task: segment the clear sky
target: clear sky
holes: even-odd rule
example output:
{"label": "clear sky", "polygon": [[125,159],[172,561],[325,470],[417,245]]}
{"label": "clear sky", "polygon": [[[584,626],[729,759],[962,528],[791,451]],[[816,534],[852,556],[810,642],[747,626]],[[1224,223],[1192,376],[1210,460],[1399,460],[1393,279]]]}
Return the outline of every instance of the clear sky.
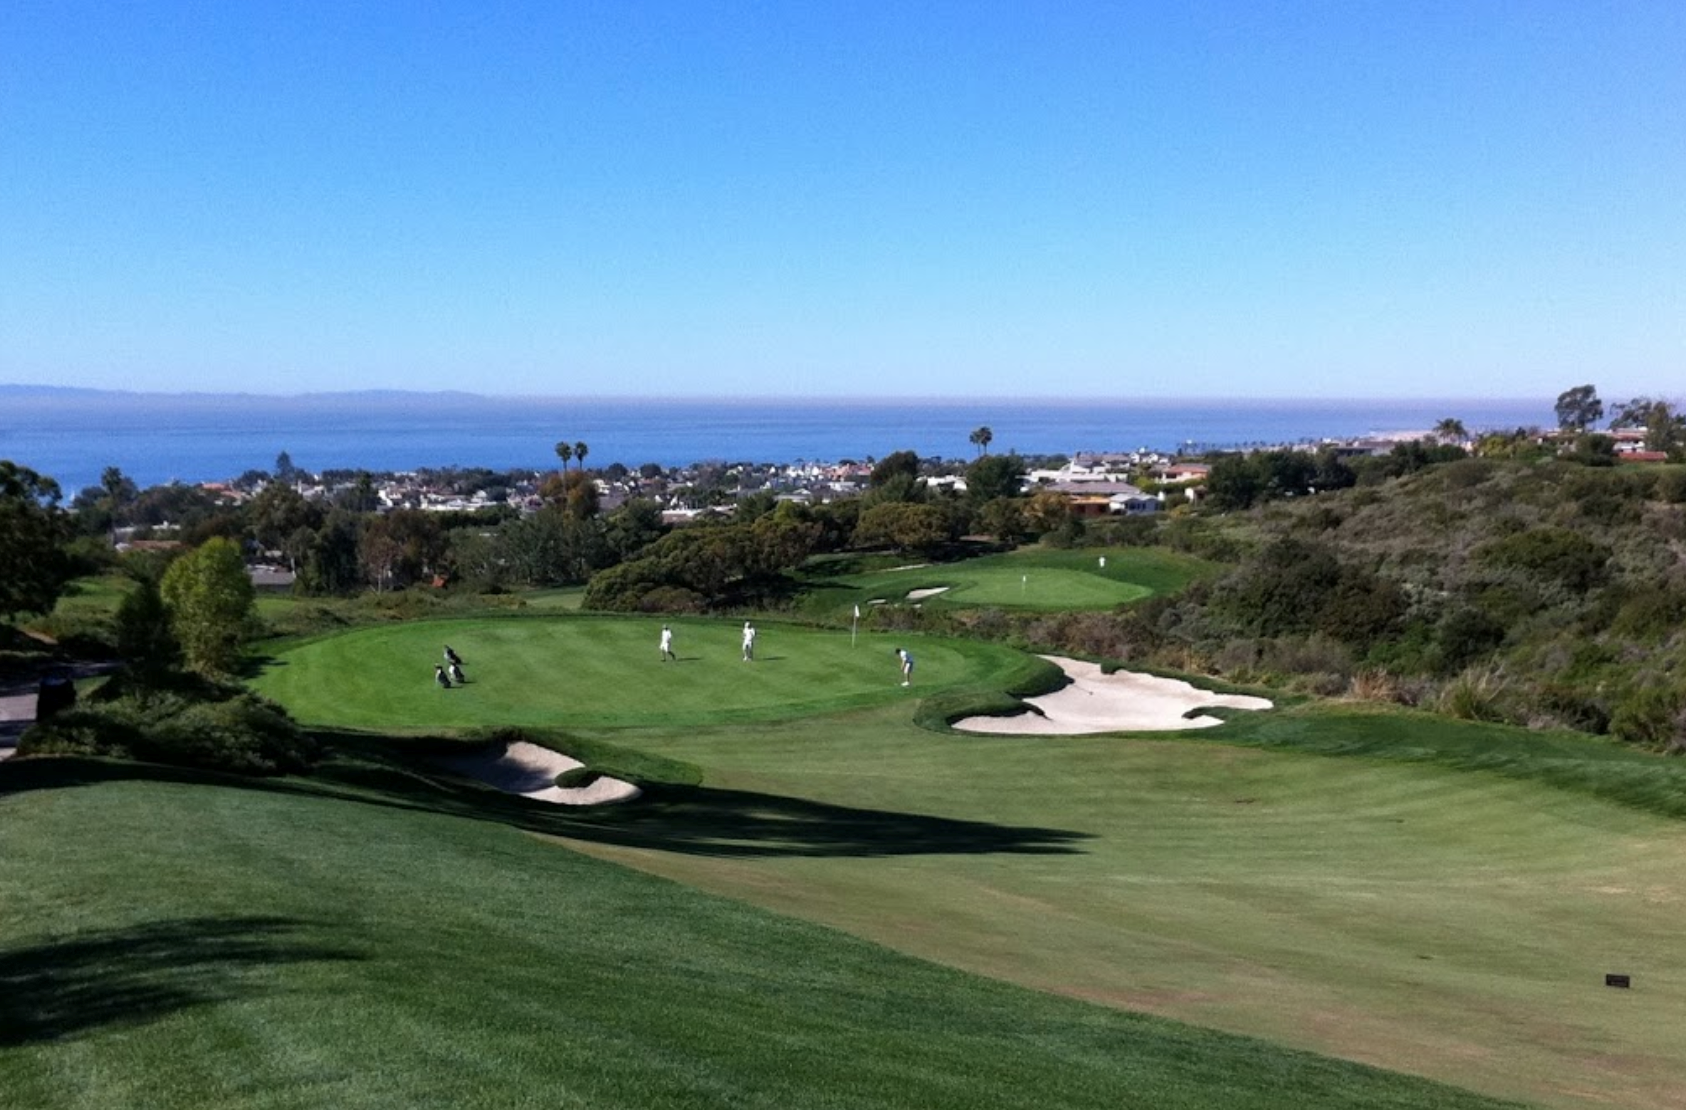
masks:
{"label": "clear sky", "polygon": [[0,383],[270,392],[402,387],[545,395],[1376,396],[1545,396],[1590,381],[1607,397],[1680,393],[1686,378],[1686,4],[1679,0],[1332,0],[1301,3],[967,2],[325,2],[8,0],[0,6]]}

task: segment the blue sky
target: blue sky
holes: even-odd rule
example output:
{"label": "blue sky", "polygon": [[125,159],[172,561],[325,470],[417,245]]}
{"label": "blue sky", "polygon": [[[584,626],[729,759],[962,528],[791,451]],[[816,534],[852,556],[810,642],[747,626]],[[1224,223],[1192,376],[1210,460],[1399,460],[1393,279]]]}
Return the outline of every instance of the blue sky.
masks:
{"label": "blue sky", "polygon": [[1686,3],[1613,2],[1023,3],[246,3],[96,3],[12,0],[0,13],[0,382],[277,393],[360,388],[466,389],[497,394],[1396,397],[1545,396],[1590,381],[1607,397],[1679,392],[1686,373]]}

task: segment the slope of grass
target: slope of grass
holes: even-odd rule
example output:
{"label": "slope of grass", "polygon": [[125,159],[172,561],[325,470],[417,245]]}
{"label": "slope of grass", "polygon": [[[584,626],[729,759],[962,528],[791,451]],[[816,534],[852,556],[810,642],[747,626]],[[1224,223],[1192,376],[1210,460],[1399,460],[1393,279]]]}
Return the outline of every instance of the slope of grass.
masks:
{"label": "slope of grass", "polygon": [[1266,714],[1228,713],[1231,723],[1224,733],[1225,741],[1327,755],[1362,755],[1394,761],[1425,762],[1456,769],[1492,772],[1505,777],[1539,783],[1669,817],[1686,819],[1686,761],[1639,750],[1612,740],[1566,731],[1533,731],[1511,726],[1454,720],[1390,706],[1308,702],[1289,711]]}
{"label": "slope of grass", "polygon": [[[826,923],[908,952],[996,978],[1407,1070],[1499,1095],[1566,1107],[1672,1107],[1686,1084],[1686,1058],[1673,1031],[1686,1002],[1686,975],[1675,956],[1682,891],[1686,891],[1686,825],[1536,778],[1510,779],[1415,759],[1327,758],[1286,748],[1352,750],[1374,725],[1373,745],[1447,751],[1493,739],[1482,725],[1437,741],[1434,718],[1394,720],[1333,709],[1253,718],[1182,739],[961,737],[913,730],[894,709],[876,709],[789,729],[622,733],[621,742],[677,754],[705,767],[707,790],[658,810],[604,813],[575,846],[713,891]],[[898,852],[918,828],[886,828],[873,864],[732,832],[791,827],[779,814],[834,809],[923,814],[927,820],[1066,830],[1071,839],[1029,852]],[[1605,989],[1604,973],[1633,973],[1634,991]],[[1278,751],[1236,747],[1224,735],[1257,744],[1274,735]],[[669,829],[715,828],[702,845]]]}
{"label": "slope of grass", "polygon": [[514,814],[557,832],[570,819],[531,806],[493,805],[370,765],[356,790],[329,797],[334,782],[235,785],[134,779],[133,770],[59,760],[0,768],[0,1087],[7,1105],[88,1110],[110,1107],[518,1107],[666,1108],[1289,1107],[1477,1108],[1495,1103],[1421,1081],[1008,986],[905,957],[850,937],[579,856],[508,828]]}

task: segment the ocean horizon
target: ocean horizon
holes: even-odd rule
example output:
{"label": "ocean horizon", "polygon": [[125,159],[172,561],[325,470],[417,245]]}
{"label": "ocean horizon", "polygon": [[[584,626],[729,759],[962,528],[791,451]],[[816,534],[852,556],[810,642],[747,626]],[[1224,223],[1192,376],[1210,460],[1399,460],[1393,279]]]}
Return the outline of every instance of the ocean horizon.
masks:
{"label": "ocean horizon", "polygon": [[970,458],[977,452],[968,437],[980,425],[992,428],[991,451],[1044,455],[1096,451],[1229,449],[1426,431],[1445,418],[1459,419],[1471,432],[1553,424],[1552,398],[1269,399],[831,398],[571,398],[379,391],[287,395],[125,392],[17,385],[0,386],[0,456],[57,480],[67,496],[97,483],[104,468],[115,465],[140,485],[227,480],[250,470],[270,470],[282,451],[305,470],[354,469],[403,472],[422,468],[483,467],[498,470],[553,468],[557,441],[588,443],[588,465],[675,466],[710,460],[762,463],[878,458],[897,450],[913,450],[923,457]]}

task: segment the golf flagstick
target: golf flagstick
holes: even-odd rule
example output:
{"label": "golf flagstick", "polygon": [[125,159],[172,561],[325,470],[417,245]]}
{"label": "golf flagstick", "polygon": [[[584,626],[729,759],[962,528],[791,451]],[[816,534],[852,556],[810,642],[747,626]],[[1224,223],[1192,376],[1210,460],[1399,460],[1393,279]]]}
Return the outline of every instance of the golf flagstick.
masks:
{"label": "golf flagstick", "polygon": [[860,608],[857,603],[853,609],[853,615],[851,627],[851,647],[855,647],[858,631],[858,623],[860,616]]}

